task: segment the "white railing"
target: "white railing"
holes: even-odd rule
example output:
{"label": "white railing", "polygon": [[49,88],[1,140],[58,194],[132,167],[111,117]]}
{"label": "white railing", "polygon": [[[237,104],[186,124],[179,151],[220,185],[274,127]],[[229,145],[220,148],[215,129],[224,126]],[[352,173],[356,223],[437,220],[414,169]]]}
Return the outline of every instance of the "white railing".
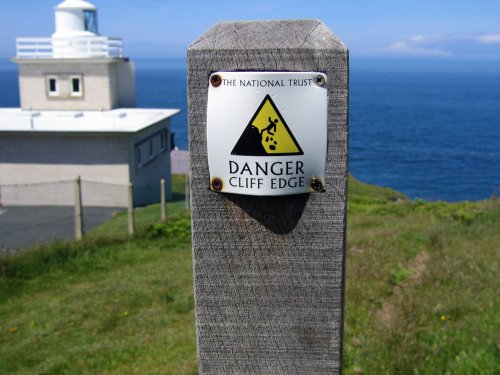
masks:
{"label": "white railing", "polygon": [[68,58],[119,58],[123,57],[123,43],[122,39],[105,37],[76,37],[72,38],[63,38],[59,39],[51,38],[16,38],[16,58],[35,59]]}

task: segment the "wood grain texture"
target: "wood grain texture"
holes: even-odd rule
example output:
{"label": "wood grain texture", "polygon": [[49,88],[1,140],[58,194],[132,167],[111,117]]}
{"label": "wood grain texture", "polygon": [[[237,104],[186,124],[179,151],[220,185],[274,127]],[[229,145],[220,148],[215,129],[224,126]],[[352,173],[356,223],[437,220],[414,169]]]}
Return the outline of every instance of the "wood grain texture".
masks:
{"label": "wood grain texture", "polygon": [[[348,135],[348,52],[346,47],[320,20],[290,20],[284,21],[227,22],[218,24],[193,43],[188,50],[188,82],[193,254],[199,371],[201,375],[210,374],[339,374],[341,369],[343,315]],[[210,192],[206,138],[207,95],[210,74],[216,71],[317,71],[326,73],[328,80],[328,151],[326,171],[326,193],[276,197],[253,197]]]}

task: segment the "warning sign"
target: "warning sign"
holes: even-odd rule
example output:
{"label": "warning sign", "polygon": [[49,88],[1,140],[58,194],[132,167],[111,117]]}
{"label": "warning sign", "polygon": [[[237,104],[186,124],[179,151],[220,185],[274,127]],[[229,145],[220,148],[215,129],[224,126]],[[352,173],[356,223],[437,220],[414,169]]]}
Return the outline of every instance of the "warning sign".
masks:
{"label": "warning sign", "polygon": [[327,146],[327,78],[324,74],[316,72],[217,72],[211,77],[208,88],[207,123],[207,140],[208,162],[210,178],[207,182],[213,191],[251,195],[287,195],[323,191]]}
{"label": "warning sign", "polygon": [[233,155],[263,156],[268,155],[280,156],[287,155],[302,155],[303,152],[271,98],[270,95],[266,95],[253,117],[249,122],[231,153]]}

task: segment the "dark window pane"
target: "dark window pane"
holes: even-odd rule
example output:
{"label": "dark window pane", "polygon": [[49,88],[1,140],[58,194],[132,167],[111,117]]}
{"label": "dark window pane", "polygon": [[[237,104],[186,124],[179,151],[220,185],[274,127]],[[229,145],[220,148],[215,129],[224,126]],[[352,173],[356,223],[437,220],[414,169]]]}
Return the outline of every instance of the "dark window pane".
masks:
{"label": "dark window pane", "polygon": [[97,16],[97,12],[92,10],[84,10],[84,18],[85,30],[93,33],[98,34]]}
{"label": "dark window pane", "polygon": [[72,81],[72,92],[75,93],[80,93],[80,79],[78,78],[73,78]]}
{"label": "dark window pane", "polygon": [[56,79],[51,78],[50,80],[49,78],[49,92],[56,92],[57,90],[57,83]]}

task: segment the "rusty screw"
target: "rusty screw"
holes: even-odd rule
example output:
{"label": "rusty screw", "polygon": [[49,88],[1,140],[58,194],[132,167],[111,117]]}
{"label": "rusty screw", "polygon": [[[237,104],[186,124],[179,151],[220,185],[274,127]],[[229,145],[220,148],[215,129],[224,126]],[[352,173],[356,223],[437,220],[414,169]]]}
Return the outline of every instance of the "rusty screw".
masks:
{"label": "rusty screw", "polygon": [[322,181],[317,177],[312,177],[311,180],[311,186],[314,191],[319,192],[325,192],[326,190],[324,189]]}
{"label": "rusty screw", "polygon": [[318,86],[320,87],[324,86],[326,82],[325,78],[321,75],[317,75],[314,79],[314,83]]}
{"label": "rusty screw", "polygon": [[213,178],[211,182],[211,184],[212,190],[217,191],[221,191],[223,187],[223,183],[221,179],[217,178]]}
{"label": "rusty screw", "polygon": [[215,74],[210,77],[210,83],[211,83],[213,87],[219,87],[221,84],[222,83],[222,79],[220,75],[216,74]]}

